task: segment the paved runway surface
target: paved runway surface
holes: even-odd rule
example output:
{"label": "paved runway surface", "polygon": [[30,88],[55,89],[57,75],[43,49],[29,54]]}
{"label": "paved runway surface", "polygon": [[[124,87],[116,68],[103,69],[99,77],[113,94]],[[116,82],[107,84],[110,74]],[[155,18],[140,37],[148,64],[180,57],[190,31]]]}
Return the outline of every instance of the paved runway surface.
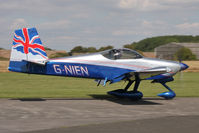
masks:
{"label": "paved runway surface", "polygon": [[144,133],[153,132],[159,132],[163,133],[170,132],[179,132],[183,133],[188,132],[199,132],[199,98],[177,98],[173,100],[165,100],[154,98],[147,98],[140,101],[121,100],[108,98],[99,100],[101,99],[96,100],[92,99],[78,99],[74,100],[70,99],[0,99],[0,133],[18,133],[22,132],[27,133],[64,133],[68,132],[79,133],[87,133],[91,132],[100,133],[119,133],[123,132],[127,133],[134,132]]}

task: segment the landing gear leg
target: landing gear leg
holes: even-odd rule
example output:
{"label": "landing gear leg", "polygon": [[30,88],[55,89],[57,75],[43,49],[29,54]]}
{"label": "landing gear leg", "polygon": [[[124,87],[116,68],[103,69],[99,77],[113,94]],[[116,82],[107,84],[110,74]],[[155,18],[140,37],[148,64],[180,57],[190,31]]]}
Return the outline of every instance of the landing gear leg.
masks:
{"label": "landing gear leg", "polygon": [[135,78],[135,83],[134,87],[133,92],[139,92],[137,91],[140,84],[140,80],[141,81],[138,75],[136,73]]}
{"label": "landing gear leg", "polygon": [[[141,80],[140,80],[138,75],[135,75],[135,83],[134,87],[133,92],[139,92],[137,91]],[[134,81],[130,80],[129,81],[127,85],[124,89],[124,91],[128,92],[127,91],[130,86],[131,86]]]}
{"label": "landing gear leg", "polygon": [[135,78],[135,84],[133,90],[134,91],[129,91],[130,95],[131,93],[132,95],[131,99],[133,100],[137,100],[142,99],[143,95],[142,92],[139,92],[138,89],[139,86],[141,81],[138,75],[136,73]]}
{"label": "landing gear leg", "polygon": [[131,86],[134,81],[129,80],[129,81],[125,88],[124,89],[125,92],[127,92],[128,88]]}

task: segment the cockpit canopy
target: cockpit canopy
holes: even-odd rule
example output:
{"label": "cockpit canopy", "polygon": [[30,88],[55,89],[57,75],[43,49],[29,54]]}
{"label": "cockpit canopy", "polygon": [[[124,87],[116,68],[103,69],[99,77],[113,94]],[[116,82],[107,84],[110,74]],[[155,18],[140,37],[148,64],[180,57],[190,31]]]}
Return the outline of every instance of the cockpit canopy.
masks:
{"label": "cockpit canopy", "polygon": [[135,59],[142,58],[144,57],[137,52],[136,51],[124,48],[122,49],[113,49],[102,52],[102,55],[107,58],[110,59],[114,60],[121,59]]}

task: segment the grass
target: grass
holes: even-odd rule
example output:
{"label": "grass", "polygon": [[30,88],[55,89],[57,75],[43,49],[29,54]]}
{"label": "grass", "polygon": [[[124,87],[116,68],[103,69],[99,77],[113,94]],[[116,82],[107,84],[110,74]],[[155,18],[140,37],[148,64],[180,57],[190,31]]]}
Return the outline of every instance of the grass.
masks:
{"label": "grass", "polygon": [[[124,88],[126,84],[123,82],[116,83],[111,85],[107,84],[106,87],[101,86],[97,87],[95,82],[91,79],[73,78],[66,77],[48,76],[32,75],[17,73],[0,73],[0,98],[88,98],[94,95],[98,96],[102,95],[106,95],[106,92],[116,89]],[[175,81],[167,84],[176,92],[177,96],[182,97],[199,97],[199,73],[195,72],[195,73],[188,72],[186,73],[181,73],[175,76]],[[142,91],[145,97],[155,97],[159,93],[167,91],[162,85],[158,84],[151,84],[150,81],[142,81],[139,90]]]}

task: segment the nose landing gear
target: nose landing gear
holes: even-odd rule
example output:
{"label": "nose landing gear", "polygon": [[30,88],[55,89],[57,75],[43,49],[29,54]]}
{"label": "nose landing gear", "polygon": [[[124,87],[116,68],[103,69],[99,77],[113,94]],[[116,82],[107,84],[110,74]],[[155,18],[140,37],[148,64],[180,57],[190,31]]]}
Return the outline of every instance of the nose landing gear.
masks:
{"label": "nose landing gear", "polygon": [[169,100],[169,99],[173,99],[176,95],[174,91],[172,90],[170,90],[172,89],[168,87],[165,83],[161,83],[161,84],[170,91],[166,92],[164,92],[157,95],[161,97],[162,97]]}
{"label": "nose landing gear", "polygon": [[162,97],[168,100],[171,99],[173,99],[176,95],[174,91],[169,87],[166,85],[166,83],[174,80],[173,77],[169,77],[171,78],[164,79],[160,79],[152,81],[152,83],[160,83],[168,90],[170,90],[168,92],[164,92],[157,95],[158,96]]}

